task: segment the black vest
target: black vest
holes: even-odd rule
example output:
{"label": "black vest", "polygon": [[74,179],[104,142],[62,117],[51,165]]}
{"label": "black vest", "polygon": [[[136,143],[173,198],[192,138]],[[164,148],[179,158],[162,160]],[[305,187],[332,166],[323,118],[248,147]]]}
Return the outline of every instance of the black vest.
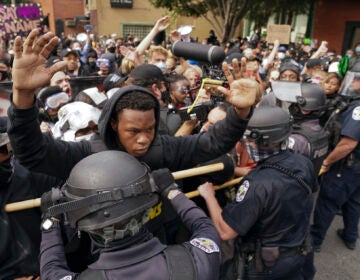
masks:
{"label": "black vest", "polygon": [[328,153],[328,135],[324,129],[318,130],[314,130],[302,124],[294,124],[293,127],[293,134],[299,134],[306,138],[309,144],[309,151],[310,159],[314,166],[316,174],[318,174],[320,170],[323,161]]}

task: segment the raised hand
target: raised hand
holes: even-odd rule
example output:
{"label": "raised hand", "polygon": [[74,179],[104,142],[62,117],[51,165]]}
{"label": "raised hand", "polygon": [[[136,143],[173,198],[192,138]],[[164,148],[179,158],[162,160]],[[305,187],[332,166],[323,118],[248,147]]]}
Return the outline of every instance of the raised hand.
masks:
{"label": "raised hand", "polygon": [[157,20],[156,24],[155,24],[154,28],[156,28],[157,32],[159,32],[163,31],[168,27],[170,18],[169,16],[164,16],[166,17],[163,17]]}
{"label": "raised hand", "polygon": [[49,32],[41,36],[37,39],[38,31],[36,29],[30,32],[23,45],[21,45],[21,37],[16,37],[14,41],[14,59],[12,71],[13,87],[13,102],[16,107],[25,109],[32,106],[34,91],[38,88],[49,84],[50,80],[54,73],[60,70],[66,66],[66,62],[59,62],[48,68],[45,67],[46,60],[53,49],[59,42],[59,39]]}
{"label": "raised hand", "polygon": [[176,41],[181,40],[181,36],[179,32],[177,30],[173,30],[172,32],[171,30],[170,36],[170,40],[172,43]]}
{"label": "raised hand", "polygon": [[143,61],[141,56],[136,49],[132,47],[120,46],[120,51],[123,56],[127,59],[133,62],[135,66],[135,67],[140,65],[143,64]]}
{"label": "raised hand", "polygon": [[[230,85],[230,90],[223,87],[218,87],[218,90],[224,94],[227,101],[238,109],[238,110],[245,109],[249,112],[250,107],[256,105],[260,100],[262,96],[262,91],[261,86],[256,80],[248,78],[243,78],[246,73],[243,68],[244,61],[242,59],[242,65],[240,68],[237,59],[232,60],[233,74],[230,70],[228,64],[224,62],[222,66],[223,71]],[[240,116],[240,117],[244,117],[244,115]]]}

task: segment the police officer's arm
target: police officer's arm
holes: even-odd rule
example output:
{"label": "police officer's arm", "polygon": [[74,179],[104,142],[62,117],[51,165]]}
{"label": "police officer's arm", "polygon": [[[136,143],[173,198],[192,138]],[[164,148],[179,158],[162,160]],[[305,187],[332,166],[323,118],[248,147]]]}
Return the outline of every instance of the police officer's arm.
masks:
{"label": "police officer's arm", "polygon": [[238,233],[235,231],[223,220],[222,215],[222,209],[219,204],[215,196],[215,192],[212,184],[207,182],[207,183],[200,185],[198,188],[199,191],[201,196],[205,199],[208,210],[209,210],[210,216],[216,228],[219,233],[222,240],[229,240],[234,238],[238,236]]}
{"label": "police officer's arm", "polygon": [[356,140],[346,136],[343,136],[332,152],[329,154],[323,162],[322,166],[322,170],[326,172],[330,167],[333,164],[343,159],[351,153],[357,146],[359,142],[359,141]]}
{"label": "police officer's arm", "polygon": [[20,36],[16,37],[14,44],[14,59],[12,71],[13,87],[13,103],[17,109],[28,109],[34,105],[34,93],[36,89],[49,84],[51,77],[58,71],[65,67],[66,62],[59,62],[48,68],[45,67],[45,61],[55,46],[59,43],[59,39],[50,32],[38,38],[37,39],[38,31],[39,30],[35,29],[28,35],[22,47]]}
{"label": "police officer's arm", "polygon": [[[52,229],[42,231],[42,239],[40,247],[40,271],[41,279],[43,280],[50,279],[48,280],[59,279],[75,279],[75,273],[71,272],[67,264],[64,247],[61,235],[61,231],[60,228],[50,228]],[[68,276],[68,278],[64,277]]]}

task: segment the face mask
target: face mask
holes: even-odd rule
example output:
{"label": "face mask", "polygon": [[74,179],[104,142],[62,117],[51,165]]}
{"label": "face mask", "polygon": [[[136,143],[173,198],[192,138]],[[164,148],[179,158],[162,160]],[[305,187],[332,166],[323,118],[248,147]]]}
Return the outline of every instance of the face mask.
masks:
{"label": "face mask", "polygon": [[247,152],[251,159],[255,162],[259,162],[268,158],[273,155],[279,154],[280,150],[279,148],[273,149],[266,149],[268,150],[259,149],[257,145],[252,146],[246,141],[243,142],[246,148]]}
{"label": "face mask", "polygon": [[281,61],[282,60],[285,58],[285,53],[280,52],[278,53],[278,57]]}
{"label": "face mask", "polygon": [[165,63],[163,62],[159,62],[154,65],[157,66],[163,73],[166,69],[167,68]]}
{"label": "face mask", "polygon": [[79,53],[81,50],[81,48],[79,47],[75,47],[74,50],[75,50]]}
{"label": "face mask", "polygon": [[96,62],[89,62],[88,64],[91,68],[95,68],[96,66]]}
{"label": "face mask", "polygon": [[83,140],[87,140],[85,141],[91,140],[92,136],[96,134],[94,132],[92,133],[76,137],[75,138],[75,142],[79,142]]}
{"label": "face mask", "polygon": [[114,47],[109,47],[107,50],[111,53],[115,53],[115,49],[117,48]]}
{"label": "face mask", "polygon": [[356,52],[360,53],[360,46],[359,46],[355,48],[355,52]]}

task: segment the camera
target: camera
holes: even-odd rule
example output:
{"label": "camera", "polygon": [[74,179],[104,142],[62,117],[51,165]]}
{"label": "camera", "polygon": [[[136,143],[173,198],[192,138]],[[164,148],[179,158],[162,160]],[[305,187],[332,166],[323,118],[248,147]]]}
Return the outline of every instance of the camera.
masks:
{"label": "camera", "polygon": [[212,102],[205,102],[194,106],[190,112],[187,111],[193,106],[188,106],[184,107],[179,110],[179,114],[181,118],[182,121],[197,119],[199,121],[204,122],[207,120],[207,116],[210,110],[214,107],[214,103]]}

